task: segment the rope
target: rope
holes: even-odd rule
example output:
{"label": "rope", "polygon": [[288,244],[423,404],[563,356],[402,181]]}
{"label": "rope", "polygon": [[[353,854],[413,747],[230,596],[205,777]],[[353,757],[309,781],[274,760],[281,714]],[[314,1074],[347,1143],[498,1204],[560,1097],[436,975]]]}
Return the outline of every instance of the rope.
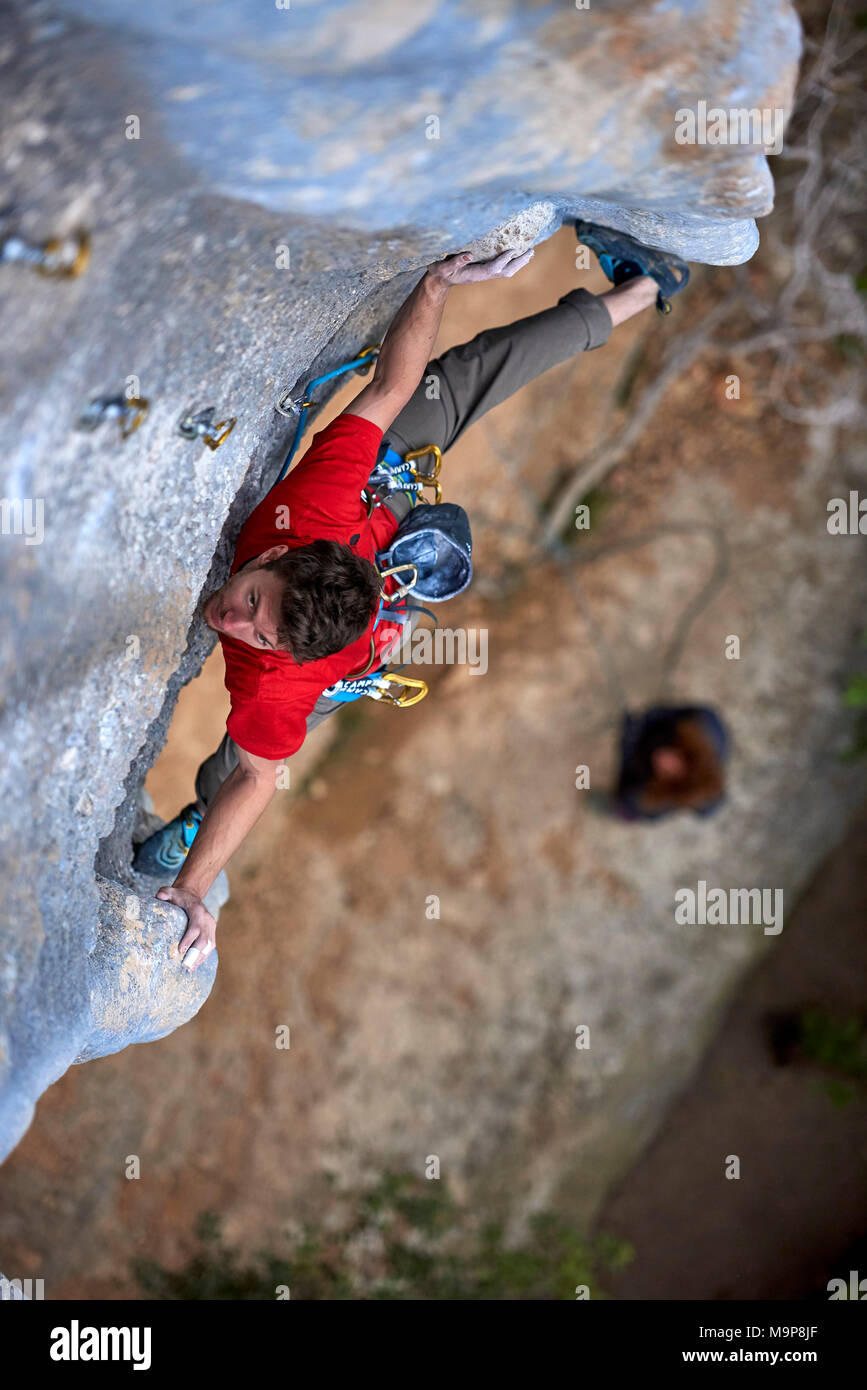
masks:
{"label": "rope", "polygon": [[[661,662],[657,697],[661,703],[670,692],[673,676],[682,655],[688,633],[696,619],[723,586],[729,571],[729,547],[721,528],[700,522],[664,523],[645,532],[596,546],[587,553],[577,555],[560,541],[553,543],[545,539],[545,513],[538,495],[524,482],[509,450],[503,447],[499,432],[488,417],[486,432],[494,450],[504,464],[533,517],[533,529],[541,543],[542,553],[534,563],[543,563],[549,556],[557,563],[586,625],[604,677],[621,713],[629,709],[630,704],[609,647],[593,616],[575,570],[576,565],[591,564],[605,556],[645,545],[666,534],[705,534],[712,540],[716,553],[714,567],[705,585],[682,612]],[[523,527],[510,528],[519,535],[527,535]],[[499,522],[493,521],[496,530],[504,530]]]}
{"label": "rope", "polygon": [[709,604],[726,582],[730,568],[728,544],[721,529],[706,523],[684,522],[680,523],[664,523],[647,531],[599,546],[584,556],[568,557],[560,548],[554,555],[585,621],[601,667],[622,713],[629,709],[629,702],[610,649],[592,615],[574,567],[593,563],[601,558],[649,544],[668,534],[693,535],[703,534],[712,541],[715,551],[714,565],[709,577],[696,596],[684,606],[661,660],[657,688],[652,700],[664,703],[670,695],[674,674],[681,659],[689,631],[699,615]]}
{"label": "rope", "polygon": [[298,419],[294,436],[289,451],[272,487],[284,479],[290,468],[300,444],[309,410],[313,403],[312,394],[317,387],[350,371],[363,369],[372,365],[378,352],[378,345],[365,349],[356,357],[311,380],[307,385],[304,397],[300,400],[290,398],[286,392],[276,407],[282,415],[298,414]]}

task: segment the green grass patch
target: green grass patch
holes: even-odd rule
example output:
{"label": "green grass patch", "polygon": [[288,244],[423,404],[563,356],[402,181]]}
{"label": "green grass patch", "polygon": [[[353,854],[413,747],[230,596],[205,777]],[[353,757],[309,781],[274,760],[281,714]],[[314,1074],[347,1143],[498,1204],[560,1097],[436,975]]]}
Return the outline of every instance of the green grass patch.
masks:
{"label": "green grass patch", "polygon": [[336,1194],[327,1225],[310,1221],[295,1239],[286,1238],[284,1249],[267,1248],[246,1259],[224,1242],[218,1217],[204,1212],[194,1228],[199,1247],[182,1268],[171,1271],[150,1260],[138,1259],[131,1268],[145,1298],[164,1300],[271,1300],[287,1296],[301,1300],[376,1301],[575,1300],[577,1287],[588,1286],[592,1298],[606,1297],[598,1282],[599,1271],[613,1271],[630,1262],[633,1252],[626,1243],[606,1235],[589,1242],[556,1215],[546,1212],[533,1217],[527,1238],[520,1244],[507,1246],[499,1224],[481,1222],[455,1202],[444,1180],[428,1180],[404,1173],[386,1173],[372,1189]]}
{"label": "green grass patch", "polygon": [[865,345],[861,338],[854,334],[841,333],[834,337],[833,344],[836,351],[843,361],[849,363],[861,362],[865,353]]}
{"label": "green grass patch", "polygon": [[[578,506],[587,507],[588,513],[580,513],[580,520],[586,518],[588,525],[577,526],[575,521],[579,519],[579,514],[575,513],[562,529],[559,535],[560,544],[570,546],[583,540],[597,538],[612,500],[611,494],[602,487],[595,487],[585,494]],[[552,489],[550,499],[543,505],[543,512],[547,513],[555,497],[559,495],[560,487],[565,479],[562,473],[556,484]]]}
{"label": "green grass patch", "polygon": [[850,1017],[842,1020],[834,1018],[818,1008],[809,1008],[800,1015],[800,1046],[804,1054],[814,1062],[837,1072],[843,1077],[862,1082],[867,1081],[867,1025],[862,1017]]}
{"label": "green grass patch", "polygon": [[[856,762],[867,755],[867,673],[859,672],[850,677],[843,692],[842,701],[844,706],[855,711],[857,715],[852,733],[852,741],[849,748],[839,754],[839,761],[846,763]],[[867,632],[861,636],[861,646],[867,646]]]}

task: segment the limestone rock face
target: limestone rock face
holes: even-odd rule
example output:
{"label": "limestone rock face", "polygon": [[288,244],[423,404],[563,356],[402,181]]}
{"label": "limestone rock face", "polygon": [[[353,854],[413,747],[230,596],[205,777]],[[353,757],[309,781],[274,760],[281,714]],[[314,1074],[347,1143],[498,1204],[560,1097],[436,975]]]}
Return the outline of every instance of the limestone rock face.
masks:
{"label": "limestone rock face", "polygon": [[[468,244],[482,252],[539,241],[571,216],[596,218],[696,260],[725,264],[749,258],[756,246],[755,218],[771,209],[771,182],[762,149],[677,144],[674,112],[695,105],[788,108],[799,47],[798,21],[784,0],[699,0],[688,6],[594,1],[590,10],[498,0],[363,0],[267,5],[69,0],[15,5],[3,40],[1,161],[8,192],[1,225],[37,243],[80,226],[91,232],[92,262],[81,279],[49,280],[20,265],[0,266],[8,328],[0,342],[4,417],[0,607],[2,907],[0,954],[0,1157],[26,1130],[36,1098],[72,1064],[166,1034],[200,1009],[214,978],[216,958],[189,978],[170,955],[185,920],[130,869],[132,833],[141,782],[161,748],[180,688],[198,673],[214,639],[195,615],[200,595],[224,581],[239,527],[281,464],[292,426],[273,410],[279,394],[379,337],[424,263]],[[113,420],[87,435],[72,426],[90,398],[127,389],[150,400],[148,417],[125,442]],[[215,453],[178,435],[178,417],[206,405],[239,419],[232,436]]]}
{"label": "limestone rock face", "polygon": [[475,238],[542,201],[551,225],[565,213],[595,217],[697,260],[728,264],[749,258],[757,242],[751,219],[770,211],[773,183],[761,148],[678,144],[676,112],[705,101],[710,108],[787,109],[799,47],[799,26],[789,5],[776,0],[701,0],[688,6],[627,0],[594,0],[584,8],[519,0],[375,0],[287,2],[285,7],[195,3],[179,6],[172,0],[132,8],[122,0],[67,0],[67,8],[112,28],[114,40],[135,67],[172,149],[214,190],[273,209],[351,222],[370,231],[399,226],[459,239]]}
{"label": "limestone rock face", "polygon": [[[213,953],[195,972],[179,969],[177,951],[177,908],[151,896],[141,898],[96,874],[96,882],[100,897],[100,927],[96,946],[88,958],[89,1028],[87,1039],[74,1061],[80,1063],[115,1052],[130,1042],[150,1041],[165,1036],[196,1013],[211,990],[216,971],[218,951]],[[221,874],[209,895],[208,906],[216,916],[229,891],[225,875]]]}

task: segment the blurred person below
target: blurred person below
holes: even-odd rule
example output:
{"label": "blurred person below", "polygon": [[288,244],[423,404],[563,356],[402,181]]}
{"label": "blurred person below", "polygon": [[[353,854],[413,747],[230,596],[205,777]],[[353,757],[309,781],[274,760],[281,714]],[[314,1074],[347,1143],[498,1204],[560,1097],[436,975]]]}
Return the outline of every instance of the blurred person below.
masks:
{"label": "blurred person below", "polygon": [[662,705],[650,708],[640,713],[625,713],[621,734],[620,770],[612,801],[613,813],[626,820],[655,820],[687,808],[699,816],[709,816],[719,809],[725,798],[724,768],[729,754],[729,736],[720,718],[712,708],[701,706],[674,707]]}

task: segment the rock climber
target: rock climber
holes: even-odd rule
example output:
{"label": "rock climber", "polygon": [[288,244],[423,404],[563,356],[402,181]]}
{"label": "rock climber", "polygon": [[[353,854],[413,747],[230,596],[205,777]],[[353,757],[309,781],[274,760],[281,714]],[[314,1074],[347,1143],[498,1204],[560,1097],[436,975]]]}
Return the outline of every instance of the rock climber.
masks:
{"label": "rock climber", "polygon": [[[303,459],[266,495],[241,529],[228,581],[200,603],[201,618],[220,636],[232,708],[220,747],[198,769],[193,802],[136,848],[134,868],[150,876],[176,875],[156,896],[182,907],[189,921],[178,952],[187,969],[196,969],[215,946],[216,922],[203,901],[218,874],[274,796],[282,763],[299,749],[308,731],[341,706],[322,694],[338,681],[362,673],[396,638],[389,622],[378,622],[383,585],[372,559],[387,545],[417,494],[387,492],[370,513],[360,498],[386,441],[402,454],[434,443],[443,453],[479,418],[537,376],[574,355],[604,346],[614,328],[652,305],[667,313],[670,297],[686,285],[690,272],[683,262],[609,228],[578,221],[575,233],[597,256],[612,288],[599,296],[577,287],[545,311],[488,331],[430,361],[448,292],[453,286],[511,277],[527,264],[534,252],[508,250],[484,263],[463,252],[429,265],[388,328],[371,381],[329,426],[315,435]],[[425,389],[431,375],[440,383],[438,394]]]}

